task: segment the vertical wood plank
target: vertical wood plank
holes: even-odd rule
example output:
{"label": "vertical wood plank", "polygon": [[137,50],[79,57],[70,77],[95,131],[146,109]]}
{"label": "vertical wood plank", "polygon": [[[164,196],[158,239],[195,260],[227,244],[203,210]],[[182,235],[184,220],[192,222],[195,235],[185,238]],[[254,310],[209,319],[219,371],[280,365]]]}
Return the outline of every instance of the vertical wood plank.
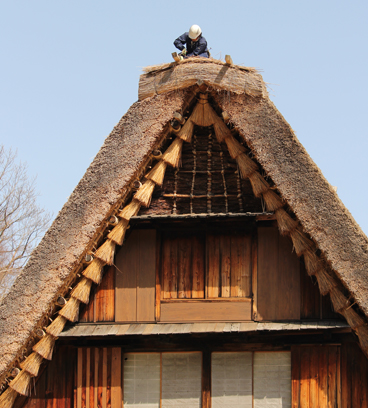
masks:
{"label": "vertical wood plank", "polygon": [[105,346],[102,350],[102,408],[107,408],[107,349]]}
{"label": "vertical wood plank", "polygon": [[90,381],[89,398],[90,404],[88,408],[94,408],[95,404],[95,354],[95,349],[93,346],[90,350],[90,367],[89,376],[90,378],[89,383]]}
{"label": "vertical wood plank", "polygon": [[257,272],[258,276],[257,283],[257,320],[277,320],[276,317],[277,300],[276,296],[278,288],[277,276],[278,268],[278,232],[275,228],[259,227],[258,230],[258,265]]}
{"label": "vertical wood plank", "polygon": [[207,285],[206,289],[207,293],[207,298],[216,298],[220,295],[219,291],[220,277],[220,257],[219,240],[217,236],[215,235],[208,234],[206,240],[207,262]]}
{"label": "vertical wood plank", "polygon": [[291,348],[291,369],[292,391],[292,408],[299,408],[300,394],[300,378],[301,356],[300,358],[301,349],[298,345]]}
{"label": "vertical wood plank", "polygon": [[231,297],[249,297],[251,294],[251,267],[252,269],[251,254],[252,242],[250,234],[244,234],[240,235],[231,236]]}
{"label": "vertical wood plank", "polygon": [[122,391],[121,386],[122,382],[121,355],[121,347],[113,347],[112,350],[112,354],[111,377],[111,408],[122,408]]}
{"label": "vertical wood plank", "polygon": [[106,408],[111,408],[111,389],[112,369],[112,348],[108,346],[107,351],[107,380],[106,385]]}
{"label": "vertical wood plank", "polygon": [[253,297],[252,306],[252,319],[257,321],[257,286],[258,274],[257,270],[258,264],[258,246],[257,231],[256,229],[252,235],[252,266],[251,293]]}
{"label": "vertical wood plank", "polygon": [[78,348],[78,353],[77,372],[77,408],[82,408],[82,388],[83,384],[82,380],[83,370],[83,348]]}
{"label": "vertical wood plank", "polygon": [[192,238],[192,273],[193,280],[192,281],[192,298],[204,298],[205,270],[205,259],[204,238],[196,236]]}
{"label": "vertical wood plank", "polygon": [[189,238],[185,236],[178,239],[178,298],[191,298],[191,291],[192,273],[191,269],[192,249],[192,244]]}
{"label": "vertical wood plank", "polygon": [[178,239],[172,236],[165,236],[163,243],[163,280],[164,284],[163,297],[164,299],[177,298],[177,278],[178,280],[177,271],[177,257],[178,243]]}
{"label": "vertical wood plank", "polygon": [[328,348],[327,365],[327,380],[328,384],[327,395],[327,402],[326,406],[329,408],[333,408],[338,406],[337,402],[338,400],[337,380],[338,364],[338,347],[332,347],[332,346]]}
{"label": "vertical wood plank", "polygon": [[97,375],[97,379],[96,383],[97,393],[97,400],[96,398],[97,405],[95,405],[99,408],[103,407],[103,350],[102,348],[98,348],[98,354]]}
{"label": "vertical wood plank", "polygon": [[233,279],[232,273],[233,271],[231,254],[232,256],[232,243],[231,236],[227,235],[221,235],[216,237],[219,241],[219,257],[220,255],[219,264],[220,270],[219,272],[221,281],[220,284],[220,296],[225,298],[233,296],[233,283],[236,289],[236,279]]}
{"label": "vertical wood plank", "polygon": [[96,292],[95,298],[96,304],[96,321],[114,321],[115,315],[115,266],[110,266],[105,272],[103,279]]}
{"label": "vertical wood plank", "polygon": [[89,304],[85,305],[81,305],[81,307],[79,317],[79,321],[82,322],[94,322],[94,313],[95,299],[95,295],[97,287],[94,283],[91,288]]}
{"label": "vertical wood plank", "polygon": [[86,408],[86,387],[87,367],[87,348],[85,347],[82,348],[83,351],[82,356],[83,354],[82,361],[82,365],[83,363],[82,370],[82,389],[81,404],[82,408]]}
{"label": "vertical wood plank", "polygon": [[[310,355],[310,359],[309,363],[310,365],[310,373],[309,378],[304,379],[307,381],[309,380],[309,395],[310,401],[309,403],[311,407],[317,407],[319,402],[319,392],[320,382],[324,380],[319,377],[319,359],[323,353],[320,347],[311,347],[309,350]],[[304,364],[308,364],[307,360]]]}
{"label": "vertical wood plank", "polygon": [[207,350],[205,350],[202,354],[202,403],[201,407],[204,408],[211,408],[211,352]]}
{"label": "vertical wood plank", "polygon": [[[327,346],[319,347],[319,354],[318,361],[319,365],[318,378],[319,387],[318,392],[319,392],[318,399],[318,406],[327,407],[328,403],[328,375],[329,353],[332,347]],[[334,400],[336,403],[336,395],[333,395]]]}
{"label": "vertical wood plank", "polygon": [[307,273],[305,267],[304,262],[300,262],[300,274],[301,308],[301,319],[320,319],[320,299],[321,295],[318,289],[318,285],[315,280],[315,278],[310,277]]}
{"label": "vertical wood plank", "polygon": [[156,235],[156,282],[155,305],[155,319],[158,323],[160,321],[161,311],[161,283],[162,279],[161,274],[161,261],[162,257],[161,254],[161,250],[162,238],[160,232],[157,232]]}
{"label": "vertical wood plank", "polygon": [[137,271],[137,321],[148,322],[155,322],[155,292],[156,260],[156,230],[139,230],[139,268]]}
{"label": "vertical wood plank", "polygon": [[86,407],[89,408],[90,406],[90,377],[91,367],[90,354],[91,350],[92,349],[88,348],[86,350],[86,397],[85,395]]}
{"label": "vertical wood plank", "polygon": [[115,305],[115,321],[120,322],[127,322],[136,321],[137,317],[136,311],[137,293],[136,287],[137,285],[137,280],[135,271],[137,271],[139,267],[139,231],[136,230],[131,233],[126,241],[117,254],[115,262],[116,262],[116,285],[115,294],[116,298]]}
{"label": "vertical wood plank", "polygon": [[310,401],[310,375],[311,377],[310,368],[310,347],[302,347],[301,350],[300,376],[300,408],[311,408]]}

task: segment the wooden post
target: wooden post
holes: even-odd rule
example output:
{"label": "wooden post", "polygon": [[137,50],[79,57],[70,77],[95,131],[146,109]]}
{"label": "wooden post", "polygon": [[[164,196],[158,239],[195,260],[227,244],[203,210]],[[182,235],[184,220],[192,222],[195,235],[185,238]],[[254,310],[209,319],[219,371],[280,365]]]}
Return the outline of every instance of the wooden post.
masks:
{"label": "wooden post", "polygon": [[202,354],[202,408],[211,408],[211,352],[208,350],[204,350]]}

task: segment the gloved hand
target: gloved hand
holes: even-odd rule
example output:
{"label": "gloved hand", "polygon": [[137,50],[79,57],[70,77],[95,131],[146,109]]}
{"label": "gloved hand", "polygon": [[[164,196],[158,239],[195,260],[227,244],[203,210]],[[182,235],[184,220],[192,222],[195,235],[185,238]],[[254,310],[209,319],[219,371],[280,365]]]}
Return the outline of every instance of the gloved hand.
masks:
{"label": "gloved hand", "polygon": [[187,52],[186,48],[184,48],[179,55],[182,55],[184,58],[186,56]]}

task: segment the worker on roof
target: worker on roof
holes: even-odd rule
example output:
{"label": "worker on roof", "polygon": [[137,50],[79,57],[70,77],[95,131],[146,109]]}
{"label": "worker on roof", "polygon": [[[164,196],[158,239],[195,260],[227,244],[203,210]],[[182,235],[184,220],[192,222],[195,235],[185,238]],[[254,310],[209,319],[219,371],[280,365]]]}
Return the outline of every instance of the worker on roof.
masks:
{"label": "worker on roof", "polygon": [[192,57],[196,56],[208,58],[210,55],[207,47],[207,43],[206,39],[202,35],[201,28],[197,25],[191,25],[189,32],[186,32],[175,40],[174,43],[175,47],[181,51],[180,55],[180,59]]}

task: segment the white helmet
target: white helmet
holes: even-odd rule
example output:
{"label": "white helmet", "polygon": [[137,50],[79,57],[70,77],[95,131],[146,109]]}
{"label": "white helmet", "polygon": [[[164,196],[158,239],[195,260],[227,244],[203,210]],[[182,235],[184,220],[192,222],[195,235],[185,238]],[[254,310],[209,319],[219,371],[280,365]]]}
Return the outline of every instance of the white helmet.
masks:
{"label": "white helmet", "polygon": [[189,38],[193,40],[200,36],[202,32],[200,27],[197,25],[193,25],[190,27],[189,34]]}

